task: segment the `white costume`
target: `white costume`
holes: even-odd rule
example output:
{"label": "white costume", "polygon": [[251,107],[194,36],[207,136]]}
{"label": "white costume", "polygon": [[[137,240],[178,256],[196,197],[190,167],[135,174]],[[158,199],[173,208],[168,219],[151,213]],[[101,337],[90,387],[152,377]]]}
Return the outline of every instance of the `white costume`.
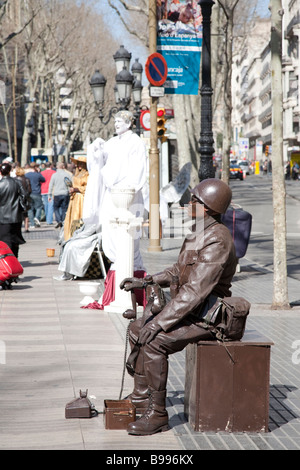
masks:
{"label": "white costume", "polygon": [[100,224],[101,204],[103,200],[105,189],[103,182],[101,171],[105,163],[103,148],[105,141],[98,137],[93,143],[88,146],[87,151],[87,169],[89,173],[89,176],[84,198],[82,218],[86,226],[93,225],[97,226],[97,231],[100,231]]}
{"label": "white costume", "polygon": [[[114,231],[109,225],[109,220],[113,212],[115,207],[112,201],[110,192],[113,187],[117,186],[121,188],[134,188],[136,192],[133,202],[129,209],[137,217],[143,217],[144,211],[144,202],[142,193],[142,189],[146,182],[146,172],[147,166],[146,149],[143,140],[130,130],[128,130],[112,138],[104,144],[104,158],[106,162],[101,171],[105,191],[100,210],[100,219],[102,226],[102,245],[105,255],[114,263],[116,259],[116,249]],[[134,265],[134,270],[140,270],[144,269],[139,249],[139,238],[135,238]]]}
{"label": "white costume", "polygon": [[[126,119],[126,111],[116,114],[115,126],[118,135],[105,142],[98,137],[87,149],[87,168],[89,172],[89,178],[84,200],[83,217],[84,225],[97,225],[97,231],[102,231],[102,247],[105,254],[112,263],[111,267],[113,271],[116,258],[116,243],[115,230],[110,226],[109,222],[115,210],[111,197],[111,189],[117,186],[121,188],[134,188],[136,192],[133,202],[129,209],[137,217],[144,217],[144,203],[142,191],[147,179],[147,165],[146,148],[143,140],[129,129],[131,122]],[[135,238],[134,253],[134,270],[143,270],[143,264],[139,249],[139,235]]]}

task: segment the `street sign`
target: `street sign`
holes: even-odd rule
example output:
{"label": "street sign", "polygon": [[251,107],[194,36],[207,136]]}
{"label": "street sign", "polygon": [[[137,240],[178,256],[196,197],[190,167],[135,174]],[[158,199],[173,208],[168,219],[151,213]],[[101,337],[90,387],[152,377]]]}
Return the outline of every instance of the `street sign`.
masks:
{"label": "street sign", "polygon": [[155,86],[160,86],[164,84],[167,78],[168,70],[167,64],[165,58],[161,54],[157,53],[152,53],[148,58],[145,65],[145,72],[148,79],[151,84]]}
{"label": "street sign", "polygon": [[150,112],[149,110],[145,110],[141,112],[140,118],[140,122],[143,128],[147,131],[151,130],[150,129]]}
{"label": "street sign", "polygon": [[158,87],[150,86],[149,90],[150,92],[150,96],[153,97],[163,97],[165,93],[164,92],[164,87]]}

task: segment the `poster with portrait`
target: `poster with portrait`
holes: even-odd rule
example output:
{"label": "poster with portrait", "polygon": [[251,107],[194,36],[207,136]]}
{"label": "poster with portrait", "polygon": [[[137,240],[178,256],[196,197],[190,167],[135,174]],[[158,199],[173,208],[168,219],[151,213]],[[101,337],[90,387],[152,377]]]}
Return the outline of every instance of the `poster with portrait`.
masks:
{"label": "poster with portrait", "polygon": [[164,86],[166,94],[176,94],[197,95],[199,86],[199,77],[202,43],[202,15],[198,0],[157,0],[157,52],[163,55],[167,63],[168,69],[168,75]]}

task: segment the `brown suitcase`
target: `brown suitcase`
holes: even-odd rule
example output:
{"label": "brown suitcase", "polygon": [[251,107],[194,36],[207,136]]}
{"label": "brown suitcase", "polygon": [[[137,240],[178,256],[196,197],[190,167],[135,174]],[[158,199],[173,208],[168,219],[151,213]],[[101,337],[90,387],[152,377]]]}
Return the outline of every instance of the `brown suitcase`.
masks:
{"label": "brown suitcase", "polygon": [[106,429],[127,429],[129,423],[136,420],[136,412],[135,407],[130,400],[123,399],[125,400],[104,400],[104,421]]}

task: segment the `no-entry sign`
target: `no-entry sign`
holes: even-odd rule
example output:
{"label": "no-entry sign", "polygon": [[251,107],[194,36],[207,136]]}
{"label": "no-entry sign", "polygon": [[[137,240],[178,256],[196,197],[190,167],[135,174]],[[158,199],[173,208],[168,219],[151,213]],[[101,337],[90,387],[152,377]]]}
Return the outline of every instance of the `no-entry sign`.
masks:
{"label": "no-entry sign", "polygon": [[167,64],[165,58],[161,54],[157,53],[152,53],[148,58],[145,65],[145,72],[148,79],[151,84],[155,86],[161,86],[166,81],[168,70]]}
{"label": "no-entry sign", "polygon": [[148,131],[150,130],[150,112],[149,110],[145,110],[141,112],[140,118],[140,122],[143,128]]}

